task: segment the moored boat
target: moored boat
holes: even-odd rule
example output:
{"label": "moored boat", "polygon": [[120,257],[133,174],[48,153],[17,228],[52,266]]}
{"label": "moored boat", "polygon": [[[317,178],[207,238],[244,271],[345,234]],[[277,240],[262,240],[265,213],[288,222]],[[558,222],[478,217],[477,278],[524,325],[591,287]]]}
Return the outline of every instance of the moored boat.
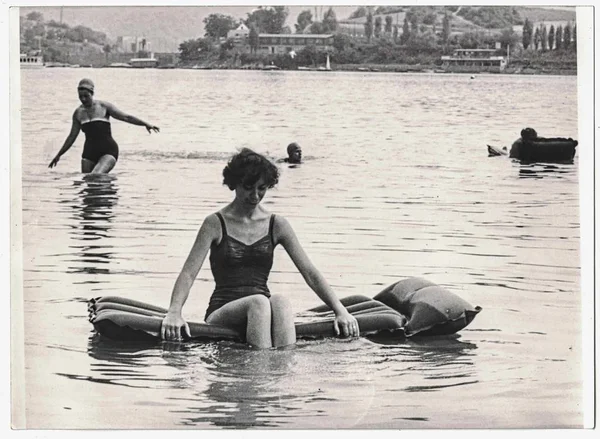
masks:
{"label": "moored boat", "polygon": [[129,68],[133,67],[129,64],[127,63],[112,63],[107,66],[107,67],[112,68]]}
{"label": "moored boat", "polygon": [[20,55],[20,68],[31,69],[42,68],[44,67],[43,56],[41,55],[30,55],[22,53]]}

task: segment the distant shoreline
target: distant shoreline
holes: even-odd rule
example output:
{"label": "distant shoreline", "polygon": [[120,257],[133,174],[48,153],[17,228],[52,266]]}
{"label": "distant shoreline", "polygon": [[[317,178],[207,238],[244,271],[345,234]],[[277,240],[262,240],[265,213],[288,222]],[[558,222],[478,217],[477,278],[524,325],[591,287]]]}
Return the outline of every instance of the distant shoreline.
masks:
{"label": "distant shoreline", "polygon": [[191,65],[183,66],[157,67],[157,69],[214,70],[245,70],[286,71],[297,71],[302,72],[306,71],[333,72],[387,73],[408,73],[463,74],[474,74],[497,75],[506,74],[539,75],[577,76],[577,69],[562,68],[534,67],[521,66],[509,67],[501,72],[489,72],[475,69],[468,71],[447,71],[436,65],[373,64],[342,64],[332,66],[332,70],[326,70],[322,68],[294,69],[272,69],[259,65],[248,65],[243,67],[226,65],[214,65],[210,66],[206,65],[193,66]]}
{"label": "distant shoreline", "polygon": [[234,66],[230,65],[175,65],[151,67],[133,67],[122,64],[118,65],[84,65],[86,66],[62,64],[62,65],[45,66],[45,68],[99,68],[116,69],[120,68],[142,70],[237,70],[268,71],[295,71],[302,72],[306,71],[327,73],[332,72],[384,73],[414,73],[437,74],[494,75],[510,74],[531,75],[577,76],[577,68],[551,68],[547,67],[511,66],[500,72],[490,72],[474,69],[467,71],[447,71],[436,65],[374,64],[343,64],[333,66],[331,70],[320,68],[288,69],[272,68],[259,65]]}

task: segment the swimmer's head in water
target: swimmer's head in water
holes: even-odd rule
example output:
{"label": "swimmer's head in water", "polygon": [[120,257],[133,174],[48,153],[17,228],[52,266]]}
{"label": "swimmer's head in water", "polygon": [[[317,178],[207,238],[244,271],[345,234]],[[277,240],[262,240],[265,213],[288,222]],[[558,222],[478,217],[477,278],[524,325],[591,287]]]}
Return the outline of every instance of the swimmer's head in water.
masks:
{"label": "swimmer's head in water", "polygon": [[301,147],[296,143],[294,142],[290,144],[289,144],[287,148],[288,158],[288,162],[291,163],[301,163],[302,153]]}
{"label": "swimmer's head in water", "polygon": [[532,128],[527,127],[529,128],[524,128],[521,132],[521,137],[524,141],[533,140],[537,138],[538,136],[536,131]]}
{"label": "swimmer's head in water", "polygon": [[277,167],[266,157],[247,148],[243,148],[240,152],[236,154],[232,157],[223,171],[223,184],[227,185],[230,190],[235,190],[238,185],[242,184],[246,186],[254,185],[261,177],[269,189],[274,187],[278,183],[279,171]]}

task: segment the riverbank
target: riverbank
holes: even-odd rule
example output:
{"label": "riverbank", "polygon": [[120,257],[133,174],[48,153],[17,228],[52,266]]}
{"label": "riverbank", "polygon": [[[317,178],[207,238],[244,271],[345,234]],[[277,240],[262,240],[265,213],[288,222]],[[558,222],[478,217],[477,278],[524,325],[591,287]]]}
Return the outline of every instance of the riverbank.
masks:
{"label": "riverbank", "polygon": [[[329,71],[375,73],[379,72],[398,73],[449,73],[482,74],[493,74],[474,68],[467,71],[456,72],[447,70],[436,64],[382,64],[372,63],[350,64],[333,64],[330,71],[323,66],[295,68],[281,68],[269,65],[257,64],[236,65],[228,63],[204,63],[202,64],[176,64],[160,65],[156,67],[146,67],[154,69],[218,70],[255,70],[304,71]],[[508,65],[500,74],[546,75],[577,76],[577,63],[564,62],[556,63],[546,63],[532,62],[528,60],[521,60]],[[140,67],[133,67],[125,63],[93,65],[77,65],[57,63],[47,63],[45,68],[82,68],[86,67],[103,68],[120,68],[137,69]]]}
{"label": "riverbank", "polygon": [[[359,64],[331,64],[331,71],[356,72],[363,72],[426,73],[465,73],[476,74],[487,73],[475,67],[469,71],[459,72],[454,72],[443,68],[435,63],[409,64],[393,64],[361,63]],[[528,60],[520,60],[505,68],[500,74],[553,75],[577,75],[577,67],[576,63],[565,62],[559,63],[548,63],[532,62]],[[190,65],[180,64],[176,66],[160,66],[157,68],[176,68],[181,69],[214,70],[286,70],[309,71],[326,71],[323,66],[315,66],[308,68],[276,68],[259,64],[235,65],[224,63],[206,63]]]}

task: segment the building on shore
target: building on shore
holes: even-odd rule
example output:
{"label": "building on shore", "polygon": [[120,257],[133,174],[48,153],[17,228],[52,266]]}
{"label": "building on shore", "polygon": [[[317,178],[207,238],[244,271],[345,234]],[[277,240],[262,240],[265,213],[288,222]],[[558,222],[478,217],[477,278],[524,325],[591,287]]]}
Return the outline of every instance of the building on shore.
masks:
{"label": "building on shore", "polygon": [[179,54],[177,53],[162,52],[144,53],[125,52],[121,53],[117,52],[113,52],[102,58],[102,62],[95,62],[94,64],[102,64],[107,65],[113,63],[125,63],[133,65],[131,61],[135,59],[135,67],[142,68],[157,67],[172,66],[177,64],[179,60]]}
{"label": "building on shore", "polygon": [[504,71],[508,63],[507,57],[499,54],[499,49],[456,49],[452,55],[441,57],[442,65],[442,69],[447,72],[459,72],[470,73],[485,72],[498,73]]}
{"label": "building on shore", "polygon": [[117,51],[122,53],[131,52],[150,51],[150,42],[145,37],[131,36],[118,36],[116,42],[115,47]]}
{"label": "building on shore", "polygon": [[258,34],[258,44],[257,53],[266,54],[286,54],[293,51],[301,51],[304,47],[312,45],[319,51],[326,52],[333,52],[333,35],[329,34]]}
{"label": "building on shore", "polygon": [[[257,53],[264,54],[286,54],[292,52],[301,50],[305,47],[311,45],[315,46],[318,51],[330,52],[333,51],[333,35],[329,34],[276,34],[258,33],[258,42]],[[233,41],[234,45],[246,52],[251,52],[250,40],[249,36],[250,32],[249,28],[245,25],[242,22],[237,28],[228,32],[227,38]]]}
{"label": "building on shore", "polygon": [[228,31],[227,35],[227,39],[233,40],[235,45],[244,44],[248,44],[248,41],[250,29],[244,24],[240,22],[240,25],[235,29]]}

